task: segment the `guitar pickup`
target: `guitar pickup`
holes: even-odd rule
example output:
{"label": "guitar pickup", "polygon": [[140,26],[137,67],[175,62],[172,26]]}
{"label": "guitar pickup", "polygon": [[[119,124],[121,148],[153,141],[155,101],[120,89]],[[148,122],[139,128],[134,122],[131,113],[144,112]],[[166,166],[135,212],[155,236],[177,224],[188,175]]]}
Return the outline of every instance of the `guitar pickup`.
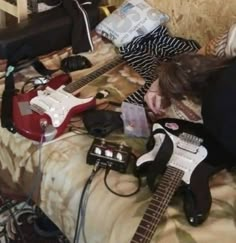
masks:
{"label": "guitar pickup", "polygon": [[183,150],[185,150],[189,152],[194,153],[194,154],[198,152],[199,146],[183,141],[179,141],[177,144],[177,147]]}
{"label": "guitar pickup", "polygon": [[41,115],[45,113],[45,110],[37,105],[35,104],[30,104],[30,106],[31,110],[36,112],[37,113]]}
{"label": "guitar pickup", "polygon": [[177,144],[177,147],[181,149],[185,150],[192,153],[197,153],[200,146],[203,141],[202,139],[198,137],[191,134],[186,133],[182,133],[179,137],[180,137],[180,139]]}

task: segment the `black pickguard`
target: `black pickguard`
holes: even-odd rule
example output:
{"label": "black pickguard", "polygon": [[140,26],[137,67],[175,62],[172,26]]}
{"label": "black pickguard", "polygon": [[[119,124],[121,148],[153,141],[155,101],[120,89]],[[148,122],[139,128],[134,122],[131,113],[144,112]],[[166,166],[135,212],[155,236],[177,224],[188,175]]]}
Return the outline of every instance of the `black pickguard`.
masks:
{"label": "black pickguard", "polygon": [[[190,122],[184,120],[168,118],[159,119],[158,123],[164,127],[168,132],[178,137],[183,132],[191,134],[203,139],[202,145],[207,149],[208,153],[207,157],[196,167],[191,176],[190,184],[184,184],[181,186],[181,190],[183,193],[184,209],[186,217],[188,221],[191,225],[195,226],[199,225],[204,222],[207,218],[211,207],[212,201],[209,185],[209,181],[210,177],[223,169],[228,168],[232,159],[228,153],[221,147],[219,143],[206,132],[202,124]],[[149,161],[143,165],[137,168],[140,173],[144,174],[148,177],[150,172],[153,176],[154,172],[155,174],[156,178],[159,175],[164,173],[166,169],[166,162],[168,161],[163,162],[158,160],[159,163],[154,165],[156,159],[152,160],[154,161]],[[155,132],[154,130],[147,144],[147,151],[151,151],[155,145],[155,141],[153,136]],[[173,131],[171,124],[176,124],[178,125],[173,127],[175,128]],[[155,190],[154,186],[149,188],[154,191]],[[224,163],[227,161],[229,164]],[[155,168],[155,172],[152,169]]]}

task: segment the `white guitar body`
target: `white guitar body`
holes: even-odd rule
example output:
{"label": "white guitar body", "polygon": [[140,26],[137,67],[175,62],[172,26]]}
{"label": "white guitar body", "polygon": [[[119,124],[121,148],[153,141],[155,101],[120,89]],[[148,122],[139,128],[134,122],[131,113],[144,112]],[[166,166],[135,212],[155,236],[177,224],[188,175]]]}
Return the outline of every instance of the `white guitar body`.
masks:
{"label": "white guitar body", "polygon": [[[218,146],[215,142],[209,135],[202,124],[173,118],[163,118],[153,125],[152,130],[152,134],[147,144],[148,152],[139,157],[136,163],[137,170],[147,177],[147,184],[153,193],[151,200],[137,229],[130,243],[144,242],[142,243],[150,243],[158,224],[166,210],[171,199],[174,195],[176,189],[181,185],[181,192],[183,199],[183,208],[187,221],[193,226],[197,226],[203,223],[207,218],[211,209],[212,199],[209,184],[209,177],[226,167],[219,161],[222,159],[214,156],[214,146]],[[163,175],[158,179],[157,174]]]}
{"label": "white guitar body", "polygon": [[70,112],[75,108],[84,104],[86,104],[94,100],[94,97],[85,98],[85,99],[78,98],[67,92],[64,89],[65,86],[60,86],[59,88],[55,90],[49,87],[48,87],[44,90],[39,90],[37,96],[30,100],[30,103],[31,109],[40,114],[46,114],[50,117],[51,121],[53,127],[59,127],[63,123]]}
{"label": "white guitar body", "polygon": [[[202,140],[198,138],[189,134],[183,134],[184,139],[180,136],[178,137],[170,133],[162,126],[158,123],[155,123],[152,130],[154,131],[158,129],[164,130],[171,139],[173,146],[173,152],[171,157],[166,166],[171,166],[181,170],[185,173],[184,174],[182,180],[189,185],[191,176],[196,167],[206,158],[208,153],[206,148],[200,144]],[[152,150],[138,158],[136,164],[138,167],[147,162],[154,161],[163,142],[166,135],[162,133],[158,133],[153,136],[155,141],[155,144]]]}

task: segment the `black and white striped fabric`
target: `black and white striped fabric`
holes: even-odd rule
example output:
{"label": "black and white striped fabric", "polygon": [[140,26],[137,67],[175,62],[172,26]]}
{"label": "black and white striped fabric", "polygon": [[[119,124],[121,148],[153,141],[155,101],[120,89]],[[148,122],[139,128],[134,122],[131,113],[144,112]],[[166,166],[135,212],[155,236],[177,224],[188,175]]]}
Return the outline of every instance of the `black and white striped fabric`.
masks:
{"label": "black and white striped fabric", "polygon": [[145,84],[132,94],[126,98],[125,102],[137,104],[143,104],[143,98],[153,81],[157,79],[157,74],[156,70],[158,65],[162,62],[167,61],[177,55],[190,52],[196,52],[200,47],[196,41],[192,40],[188,40],[178,37],[174,37],[170,36],[166,27],[161,25],[155,29],[151,32],[144,36],[139,36],[135,38],[129,43],[119,48],[119,51],[121,55],[128,64],[133,67],[135,71],[141,75],[145,79]]}

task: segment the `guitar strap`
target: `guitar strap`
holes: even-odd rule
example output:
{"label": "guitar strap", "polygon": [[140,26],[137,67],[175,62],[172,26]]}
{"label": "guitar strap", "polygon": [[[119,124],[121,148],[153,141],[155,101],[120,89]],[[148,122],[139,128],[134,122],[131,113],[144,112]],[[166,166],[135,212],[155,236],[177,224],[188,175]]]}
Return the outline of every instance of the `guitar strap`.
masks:
{"label": "guitar strap", "polygon": [[[54,72],[58,70],[50,70],[45,67],[43,63],[38,60],[38,58],[29,58],[25,59],[28,53],[29,49],[28,47],[24,46],[18,50],[15,54],[14,57],[8,59],[6,70],[5,79],[5,85],[2,97],[1,114],[1,127],[6,128],[11,132],[15,134],[16,130],[13,123],[13,97],[16,93],[15,85],[14,80],[14,73],[28,66],[32,65],[35,69],[39,73],[44,76],[49,76]],[[24,59],[24,62],[20,61]]]}
{"label": "guitar strap", "polygon": [[16,92],[14,82],[14,66],[8,65],[7,66],[5,78],[5,86],[2,97],[1,114],[1,125],[3,128],[7,128],[10,132],[15,133],[16,131],[13,124],[12,114],[13,102],[13,96],[14,96]]}
{"label": "guitar strap", "polygon": [[150,164],[147,171],[147,175],[146,177],[147,183],[151,191],[155,191],[157,184],[156,180],[158,175],[159,174],[163,174],[166,168],[166,165],[170,159],[173,153],[173,148],[174,148],[172,140],[164,129],[157,129],[152,132],[152,133],[149,141],[147,145],[148,149],[150,149],[150,143],[154,143],[155,145],[154,135],[159,134],[163,134],[166,136],[165,137],[155,157],[155,158]]}

